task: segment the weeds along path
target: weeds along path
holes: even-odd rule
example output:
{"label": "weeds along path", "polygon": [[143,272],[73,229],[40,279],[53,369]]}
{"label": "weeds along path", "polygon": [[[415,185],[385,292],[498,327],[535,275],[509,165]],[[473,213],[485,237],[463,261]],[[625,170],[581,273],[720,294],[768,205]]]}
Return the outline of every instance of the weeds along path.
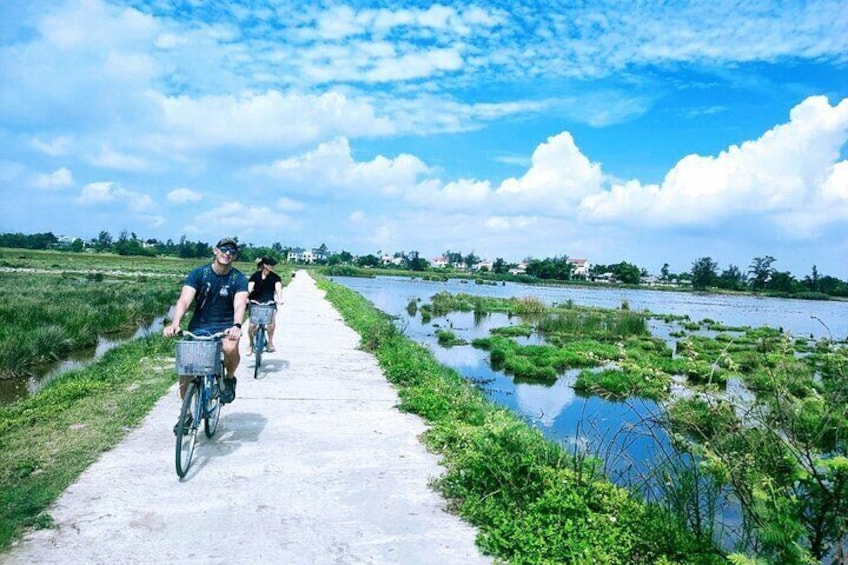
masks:
{"label": "weeds along path", "polygon": [[260,379],[253,379],[253,359],[243,356],[239,371],[238,399],[223,410],[218,434],[211,440],[200,439],[193,466],[184,480],[178,480],[174,470],[174,437],[172,432],[179,406],[176,385],[154,407],[141,426],[84,472],[50,509],[55,527],[29,533],[0,558],[0,563],[271,563],[468,564],[492,562],[474,546],[475,529],[444,510],[446,503],[427,483],[442,472],[436,456],[427,452],[417,438],[425,429],[419,417],[397,411],[398,396],[383,376],[373,356],[358,349],[359,335],[349,329],[303,270],[286,286],[275,338],[276,352],[265,354]]}

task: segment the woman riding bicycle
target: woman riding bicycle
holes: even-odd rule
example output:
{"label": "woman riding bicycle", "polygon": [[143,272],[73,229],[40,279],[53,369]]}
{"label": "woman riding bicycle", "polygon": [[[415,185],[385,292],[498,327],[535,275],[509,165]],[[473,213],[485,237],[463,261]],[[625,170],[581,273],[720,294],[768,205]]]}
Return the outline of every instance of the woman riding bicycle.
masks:
{"label": "woman riding bicycle", "polygon": [[[194,303],[194,312],[188,328],[190,332],[211,334],[227,330],[227,336],[222,342],[222,348],[226,373],[224,380],[225,389],[220,400],[225,403],[231,402],[235,399],[236,380],[235,373],[240,361],[238,342],[242,332],[241,328],[247,306],[248,286],[247,277],[232,266],[232,262],[237,258],[239,251],[237,240],[230,238],[222,238],[213,250],[214,258],[212,263],[195,268],[187,275],[174,311],[174,317],[170,324],[164,328],[163,333],[167,338],[179,334],[181,319]],[[180,387],[180,397],[184,396],[189,380],[181,378]]]}
{"label": "woman riding bicycle", "polygon": [[[278,261],[272,257],[266,256],[257,262],[260,269],[251,276],[248,283],[249,300],[264,303],[274,301],[275,305],[282,303],[282,280],[273,270]],[[275,322],[275,316],[272,316],[267,326],[268,337],[266,351],[275,352],[274,342]],[[253,355],[254,339],[257,327],[251,318],[248,335],[249,343],[248,355]]]}

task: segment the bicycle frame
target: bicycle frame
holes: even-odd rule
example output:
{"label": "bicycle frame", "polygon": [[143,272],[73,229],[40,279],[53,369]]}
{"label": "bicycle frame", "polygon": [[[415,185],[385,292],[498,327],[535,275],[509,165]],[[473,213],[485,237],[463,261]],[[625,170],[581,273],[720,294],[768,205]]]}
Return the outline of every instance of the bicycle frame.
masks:
{"label": "bicycle frame", "polygon": [[[262,355],[266,346],[267,330],[267,323],[263,322],[255,324],[251,323],[251,325],[255,325],[256,328],[253,335],[254,353],[255,357],[254,374],[254,378],[258,378],[259,371],[262,359]],[[264,306],[276,305],[275,301],[260,302],[252,300],[250,302],[251,305]]]}
{"label": "bicycle frame", "polygon": [[[204,374],[183,374],[178,353],[177,370],[181,379],[189,378],[183,399],[177,426],[175,427],[176,439],[176,451],[175,455],[176,471],[180,478],[184,477],[191,465],[197,438],[199,425],[203,421],[205,434],[209,439],[215,434],[219,421],[221,404],[218,396],[223,388],[224,363],[222,351],[213,365],[215,372]],[[220,340],[226,333],[222,332],[208,336],[199,336],[187,331],[180,332],[198,341]]]}

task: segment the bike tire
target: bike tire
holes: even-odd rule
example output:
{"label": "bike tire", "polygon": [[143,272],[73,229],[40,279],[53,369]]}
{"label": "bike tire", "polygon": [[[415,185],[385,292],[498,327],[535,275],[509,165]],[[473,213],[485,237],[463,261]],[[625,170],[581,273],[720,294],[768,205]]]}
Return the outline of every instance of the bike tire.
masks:
{"label": "bike tire", "polygon": [[[212,397],[204,399],[205,403],[204,410],[204,431],[207,438],[213,437],[216,432],[219,423],[221,406],[220,395],[214,393],[217,389],[217,383],[216,378],[213,374],[211,377],[214,381],[209,393]],[[210,378],[208,375],[206,378]]]}
{"label": "bike tire", "polygon": [[265,327],[260,325],[257,331],[255,338],[254,349],[255,356],[254,379],[258,378],[259,370],[261,365],[262,357],[265,347]]}
{"label": "bike tire", "polygon": [[[200,414],[200,392],[194,381],[188,385],[181,407],[176,436],[176,450],[175,454],[176,472],[179,477],[183,478],[190,468],[197,439],[198,423],[197,418]],[[179,424],[186,421],[188,414],[193,418],[192,424],[187,428]]]}

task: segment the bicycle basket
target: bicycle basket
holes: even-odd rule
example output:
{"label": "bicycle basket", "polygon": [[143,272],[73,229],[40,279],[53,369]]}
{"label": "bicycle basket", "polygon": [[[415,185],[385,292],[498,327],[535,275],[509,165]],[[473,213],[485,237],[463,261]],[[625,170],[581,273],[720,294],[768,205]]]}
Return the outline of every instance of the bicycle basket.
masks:
{"label": "bicycle basket", "polygon": [[176,342],[176,370],[178,374],[183,376],[190,375],[201,375],[217,373],[221,354],[221,345],[220,341],[194,341],[185,340]]}
{"label": "bicycle basket", "polygon": [[266,305],[250,304],[250,319],[253,324],[269,324],[274,315],[275,309],[273,305]]}

